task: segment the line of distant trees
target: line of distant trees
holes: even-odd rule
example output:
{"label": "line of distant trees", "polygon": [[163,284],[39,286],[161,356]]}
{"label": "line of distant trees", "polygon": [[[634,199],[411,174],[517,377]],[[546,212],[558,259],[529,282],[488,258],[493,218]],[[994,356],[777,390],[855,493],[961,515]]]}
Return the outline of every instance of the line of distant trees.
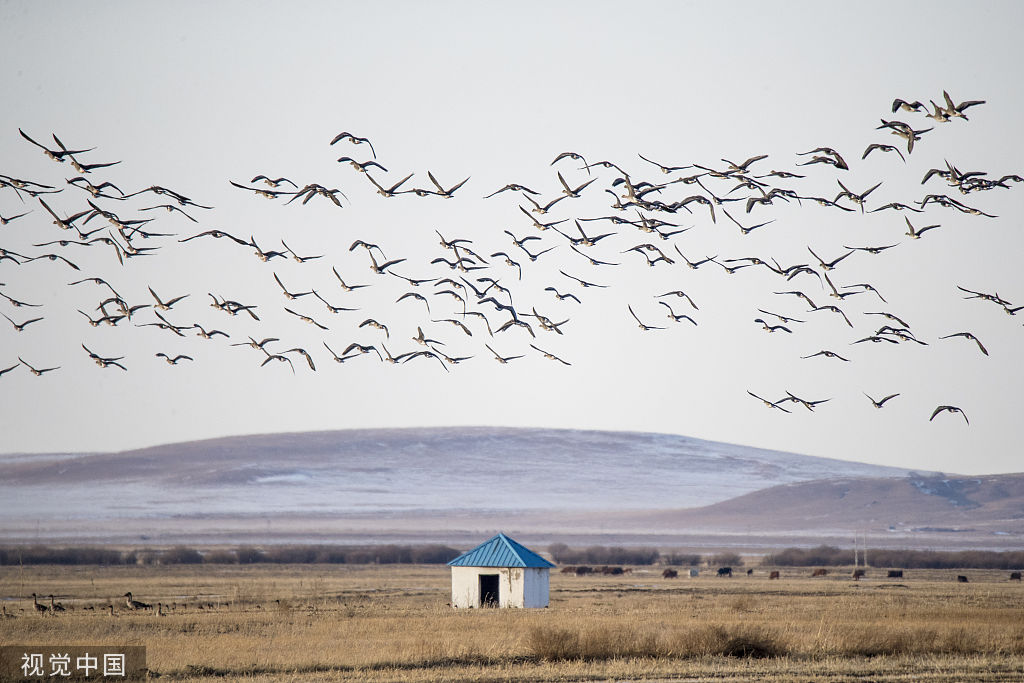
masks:
{"label": "line of distant trees", "polygon": [[631,548],[600,546],[591,546],[583,548],[571,548],[560,542],[549,546],[547,550],[556,563],[568,565],[651,565],[660,563],[672,566],[743,566],[743,559],[737,553],[722,553],[704,556],[697,554],[674,553],[662,554],[657,549],[647,548]]}
{"label": "line of distant trees", "polygon": [[263,547],[243,546],[227,549],[199,549],[183,546],[160,549],[147,548],[123,550],[86,546],[79,547],[17,546],[0,547],[0,565],[138,565],[244,564],[443,564],[458,556],[461,551],[439,544],[419,545],[387,545],[361,546],[339,545],[288,545]]}
{"label": "line of distant trees", "polygon": [[[987,551],[981,550],[949,551],[884,549],[870,549],[866,551],[868,565],[874,567],[931,569],[994,569],[1009,570],[1024,568],[1024,551]],[[764,556],[762,566],[841,566],[853,564],[853,550],[824,545],[808,549],[790,548]],[[859,553],[860,562],[864,561],[865,553],[862,549]]]}

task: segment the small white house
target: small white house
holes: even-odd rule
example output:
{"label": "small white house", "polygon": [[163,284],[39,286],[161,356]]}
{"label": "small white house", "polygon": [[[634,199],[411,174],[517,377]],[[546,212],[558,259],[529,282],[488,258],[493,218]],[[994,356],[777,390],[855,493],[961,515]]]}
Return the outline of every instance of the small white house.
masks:
{"label": "small white house", "polygon": [[552,563],[503,534],[499,534],[488,541],[449,562],[452,572],[452,606],[458,608],[495,607],[547,607],[549,603],[549,573]]}

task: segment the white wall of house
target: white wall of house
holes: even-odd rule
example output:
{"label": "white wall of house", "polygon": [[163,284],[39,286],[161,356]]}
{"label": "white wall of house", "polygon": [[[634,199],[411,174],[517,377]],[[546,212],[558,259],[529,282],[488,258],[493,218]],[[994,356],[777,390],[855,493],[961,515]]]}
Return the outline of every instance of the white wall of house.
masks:
{"label": "white wall of house", "polygon": [[549,570],[541,568],[464,567],[460,566],[452,566],[452,606],[459,608],[471,608],[480,607],[480,575],[498,575],[498,607],[547,607],[549,590]]}

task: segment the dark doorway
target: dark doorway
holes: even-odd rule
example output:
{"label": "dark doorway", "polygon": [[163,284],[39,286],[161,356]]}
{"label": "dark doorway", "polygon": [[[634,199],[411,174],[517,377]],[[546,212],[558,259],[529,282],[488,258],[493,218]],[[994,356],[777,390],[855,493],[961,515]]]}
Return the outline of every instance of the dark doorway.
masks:
{"label": "dark doorway", "polygon": [[483,574],[479,576],[479,585],[480,605],[483,607],[496,607],[499,603],[499,575],[485,575]]}

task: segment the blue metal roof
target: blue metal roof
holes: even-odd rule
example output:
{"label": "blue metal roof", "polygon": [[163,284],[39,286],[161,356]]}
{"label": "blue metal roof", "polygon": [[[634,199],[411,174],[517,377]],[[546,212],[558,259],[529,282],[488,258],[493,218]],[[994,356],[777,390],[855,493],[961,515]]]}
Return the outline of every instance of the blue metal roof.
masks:
{"label": "blue metal roof", "polygon": [[502,533],[499,534],[473,549],[447,563],[450,566],[495,567],[551,568],[555,565]]}

